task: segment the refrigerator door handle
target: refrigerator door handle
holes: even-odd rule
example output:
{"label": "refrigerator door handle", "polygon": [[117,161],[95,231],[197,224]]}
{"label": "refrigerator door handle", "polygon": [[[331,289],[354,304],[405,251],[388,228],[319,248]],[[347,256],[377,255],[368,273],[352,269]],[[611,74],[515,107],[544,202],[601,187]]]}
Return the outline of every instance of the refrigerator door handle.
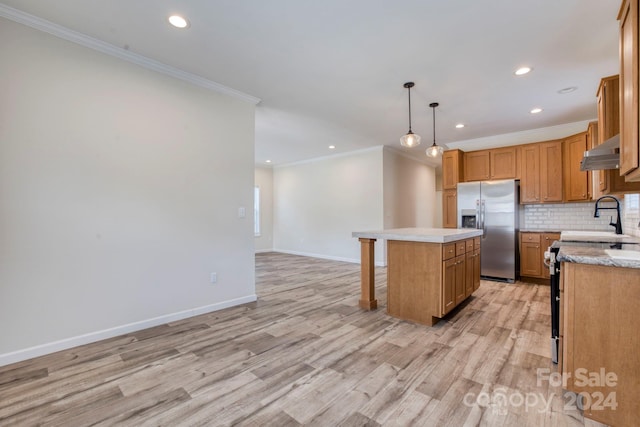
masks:
{"label": "refrigerator door handle", "polygon": [[485,200],[481,198],[480,203],[480,211],[481,223],[481,227],[483,231],[483,238],[486,237],[485,217]]}
{"label": "refrigerator door handle", "polygon": [[478,198],[476,201],[476,208],[475,223],[475,227],[476,229],[480,229],[481,227],[481,218],[480,205],[480,201]]}

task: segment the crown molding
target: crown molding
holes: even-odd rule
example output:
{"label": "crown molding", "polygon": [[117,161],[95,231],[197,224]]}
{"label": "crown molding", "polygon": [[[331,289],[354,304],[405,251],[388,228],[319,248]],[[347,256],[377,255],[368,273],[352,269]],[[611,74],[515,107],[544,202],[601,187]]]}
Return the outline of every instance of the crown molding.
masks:
{"label": "crown molding", "polygon": [[261,99],[228,87],[210,80],[127,50],[62,26],[0,3],[0,16],[10,20],[74,43],[143,67],[147,69],[167,75],[213,91],[227,95],[257,105]]}
{"label": "crown molding", "polygon": [[295,166],[323,161],[343,157],[347,157],[361,154],[369,152],[379,151],[382,152],[385,146],[375,146],[366,148],[349,151],[321,156],[302,160],[285,163],[284,164],[272,165],[272,168],[275,169],[285,168]]}

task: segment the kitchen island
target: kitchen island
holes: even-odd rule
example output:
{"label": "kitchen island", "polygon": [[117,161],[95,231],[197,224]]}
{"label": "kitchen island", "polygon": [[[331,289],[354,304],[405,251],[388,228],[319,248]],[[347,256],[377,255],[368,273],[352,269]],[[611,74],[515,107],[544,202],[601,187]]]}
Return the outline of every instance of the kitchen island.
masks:
{"label": "kitchen island", "polygon": [[377,308],[374,283],[374,244],[377,239],[387,240],[387,313],[392,316],[429,325],[433,325],[478,288],[480,281],[480,237],[483,230],[469,229],[420,228],[402,228],[376,231],[353,232],[352,236],[358,238],[361,244],[361,296],[358,306],[369,311]]}

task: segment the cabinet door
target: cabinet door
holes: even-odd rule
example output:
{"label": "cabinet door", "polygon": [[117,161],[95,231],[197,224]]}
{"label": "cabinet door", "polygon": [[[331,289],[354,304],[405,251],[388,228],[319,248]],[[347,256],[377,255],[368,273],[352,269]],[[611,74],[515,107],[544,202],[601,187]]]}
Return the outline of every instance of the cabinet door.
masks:
{"label": "cabinet door", "polygon": [[458,182],[462,181],[462,151],[458,150],[450,150],[443,153],[442,162],[443,189],[451,189],[456,190]]}
{"label": "cabinet door", "polygon": [[443,228],[457,228],[457,190],[443,190]]}
{"label": "cabinet door", "polygon": [[465,266],[465,297],[469,296],[479,287],[480,279],[480,250],[473,250],[466,253]]}
{"label": "cabinet door", "polygon": [[443,262],[442,306],[442,315],[444,315],[450,311],[455,307],[455,295],[456,273],[456,258],[452,258]]}
{"label": "cabinet door", "polygon": [[[562,202],[563,196],[562,151],[562,141],[552,141],[539,144],[539,183],[540,187],[538,200],[543,203]],[[537,167],[534,162],[534,167]]]}
{"label": "cabinet door", "polygon": [[586,133],[581,133],[568,138],[564,142],[564,187],[565,201],[580,201],[589,200],[590,194],[588,186],[589,182],[588,177],[588,173],[580,170],[580,163],[587,148],[586,143]]}
{"label": "cabinet door", "polygon": [[619,76],[615,75],[601,79],[597,94],[598,134],[598,138],[601,143],[614,136],[620,133],[619,96]]}
{"label": "cabinet door", "polygon": [[466,254],[459,255],[455,258],[456,262],[455,267],[456,271],[455,284],[455,305],[461,303],[466,297]]}
{"label": "cabinet door", "polygon": [[473,256],[473,291],[477,290],[480,286],[481,268],[481,256],[480,249],[475,249]]}
{"label": "cabinet door", "polygon": [[521,233],[520,256],[520,273],[522,276],[537,277],[542,277],[542,264],[540,256],[540,233]]}
{"label": "cabinet door", "polygon": [[507,148],[494,149],[490,150],[490,179],[516,179],[516,147],[505,147]]}
{"label": "cabinet door", "polygon": [[522,164],[521,175],[520,198],[521,203],[540,203],[540,182],[539,178],[540,174],[540,151],[538,143],[533,145],[527,145],[521,148]]}
{"label": "cabinet door", "polygon": [[625,0],[621,8],[619,16],[620,24],[620,80],[622,100],[620,98],[620,155],[621,159],[620,170],[620,175],[628,175],[626,181],[640,181],[639,158],[640,154],[638,132],[638,95],[638,12],[638,2],[634,0]]}
{"label": "cabinet door", "polygon": [[477,181],[490,179],[490,155],[489,150],[484,150],[467,153],[464,153],[464,173],[465,181]]}

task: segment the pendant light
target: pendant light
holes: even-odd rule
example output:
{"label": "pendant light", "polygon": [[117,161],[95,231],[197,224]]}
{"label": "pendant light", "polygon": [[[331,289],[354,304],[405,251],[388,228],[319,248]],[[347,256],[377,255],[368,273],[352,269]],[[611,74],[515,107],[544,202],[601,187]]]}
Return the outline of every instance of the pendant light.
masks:
{"label": "pendant light", "polygon": [[443,147],[436,144],[435,133],[435,108],[439,106],[439,103],[432,103],[429,105],[433,111],[433,145],[426,150],[426,154],[428,157],[435,158],[442,155],[443,151],[444,151]]}
{"label": "pendant light", "polygon": [[408,82],[404,84],[404,87],[408,89],[409,121],[409,132],[400,138],[401,145],[405,147],[414,147],[420,144],[421,137],[418,135],[413,133],[411,129],[411,108],[410,93],[410,89],[414,86],[414,82]]}

